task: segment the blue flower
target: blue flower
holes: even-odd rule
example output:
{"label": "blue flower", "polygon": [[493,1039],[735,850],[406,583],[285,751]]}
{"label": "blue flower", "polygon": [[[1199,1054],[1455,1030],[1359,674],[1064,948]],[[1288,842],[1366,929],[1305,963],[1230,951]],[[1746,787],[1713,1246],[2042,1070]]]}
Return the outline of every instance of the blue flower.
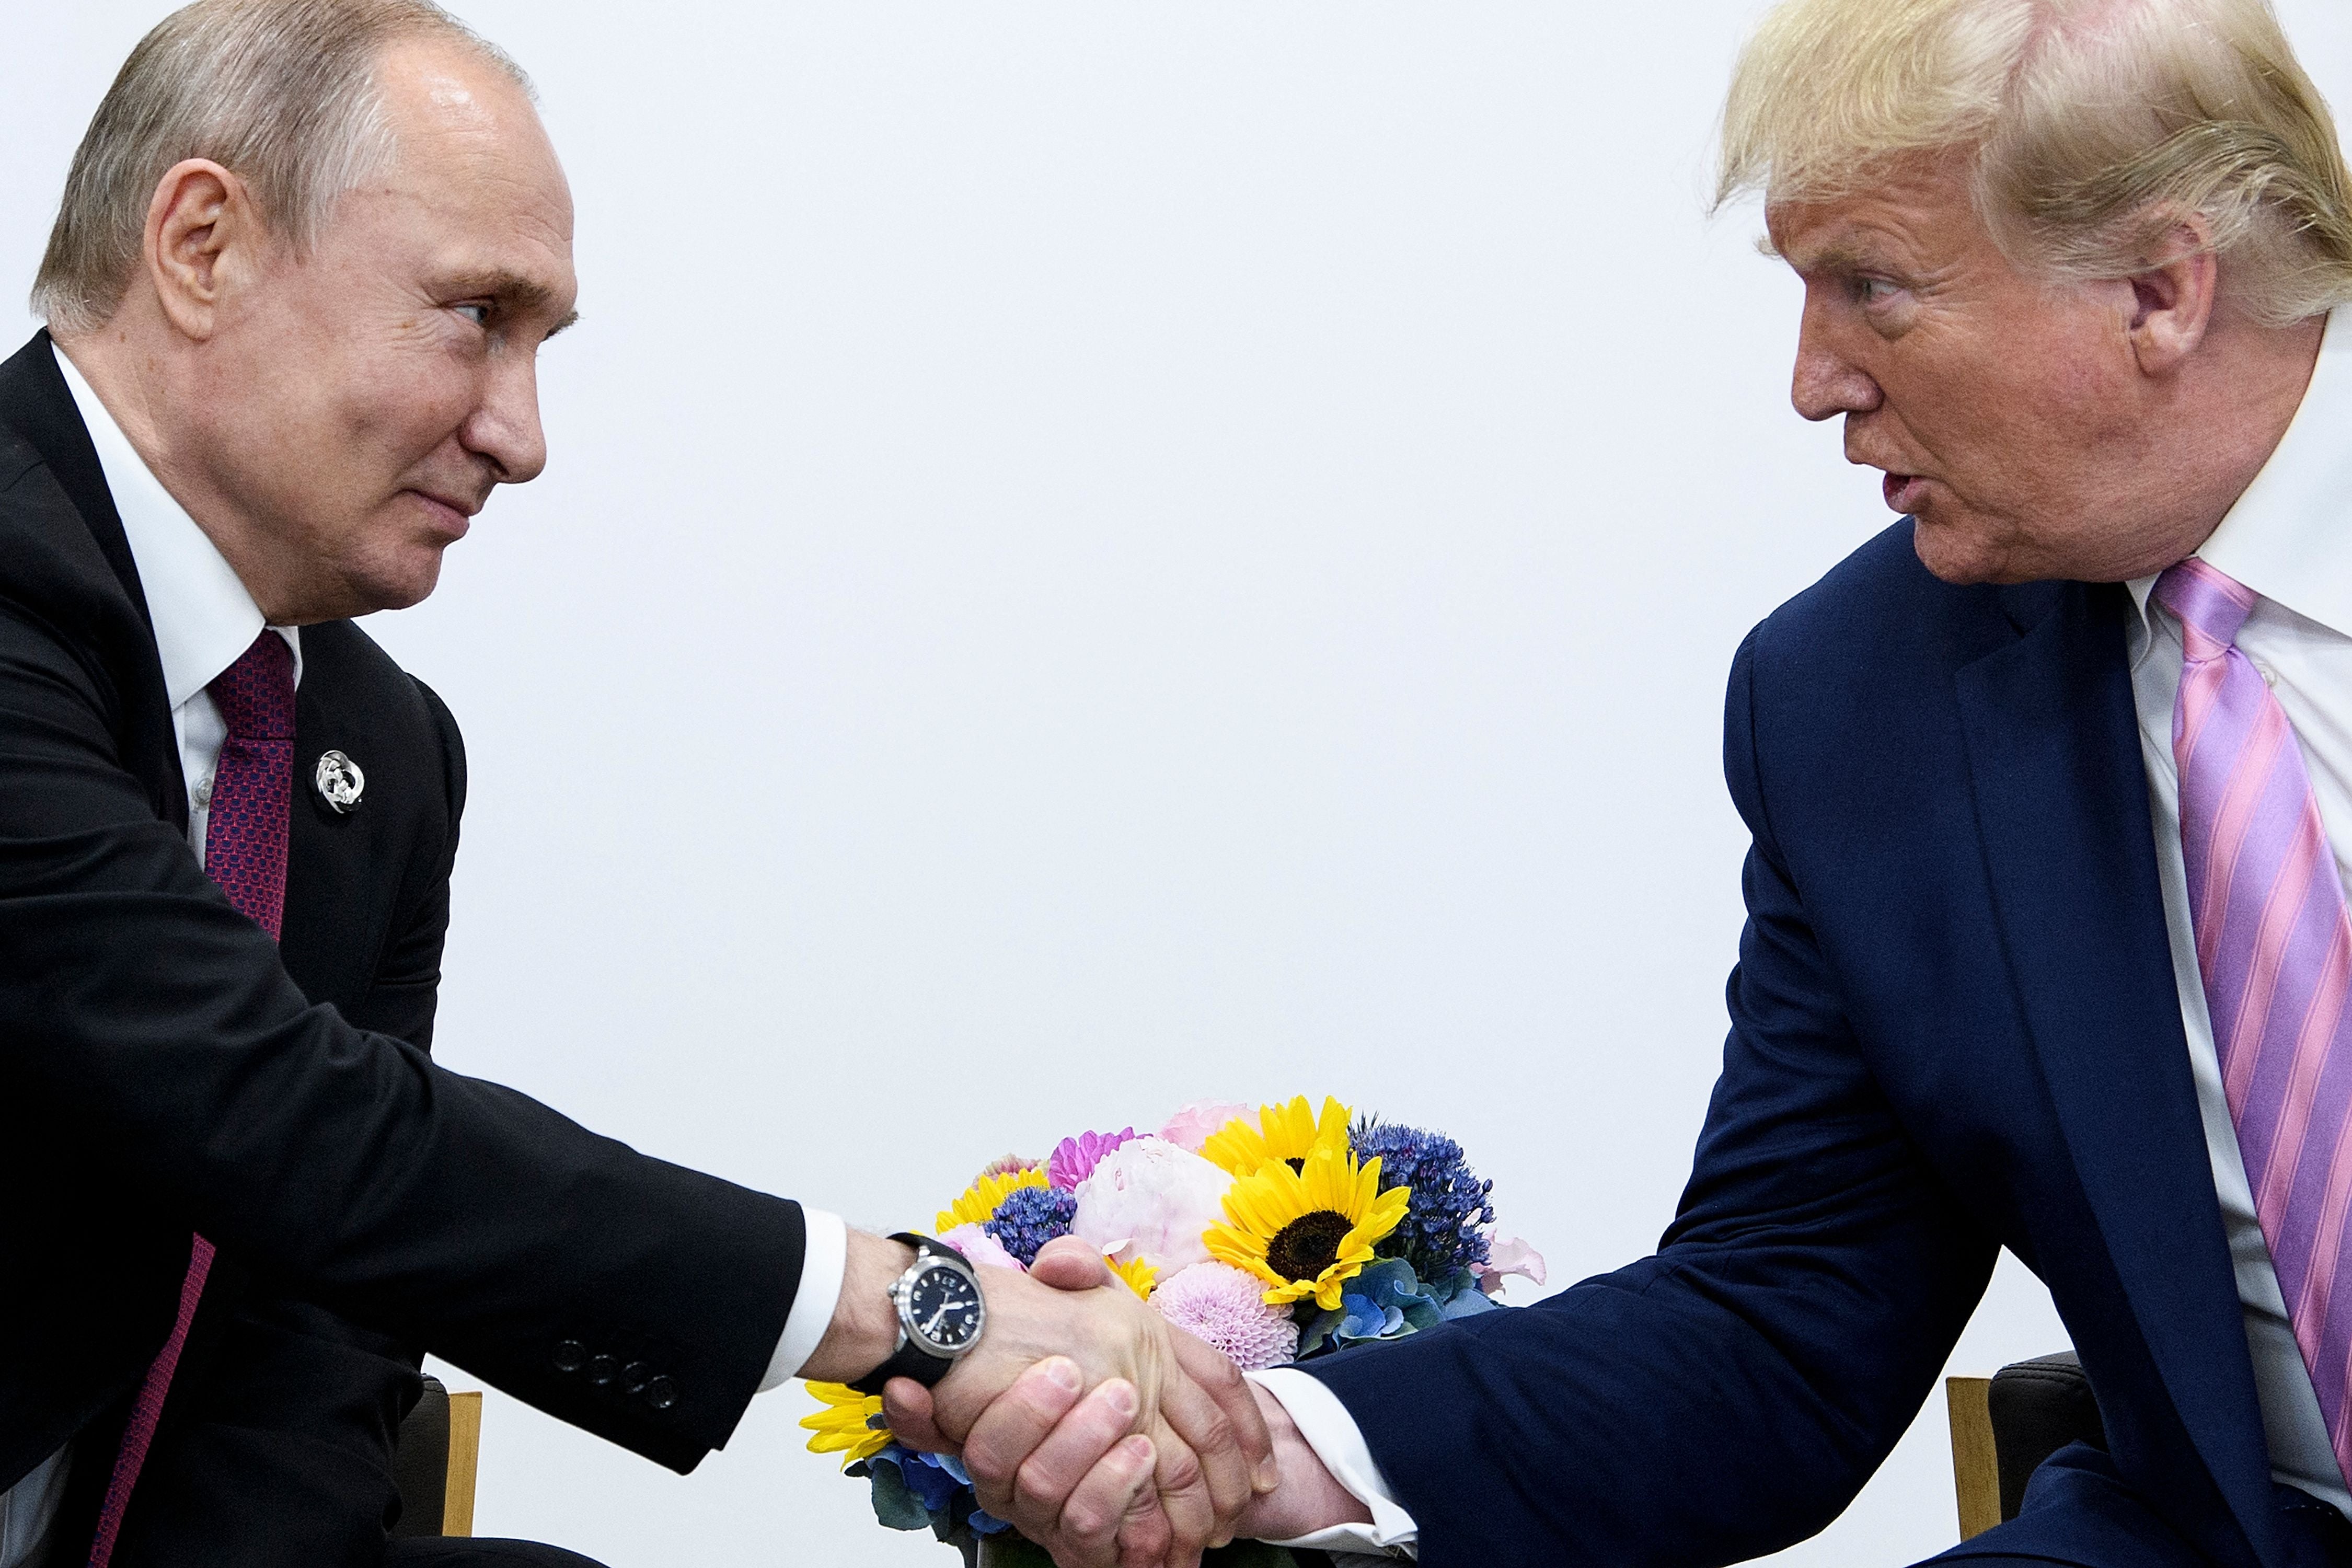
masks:
{"label": "blue flower", "polygon": [[1034,1264],[1037,1253],[1047,1242],[1070,1234],[1077,1202],[1073,1192],[1048,1186],[1032,1186],[1014,1189],[1001,1201],[991,1218],[984,1223],[982,1228],[1024,1267]]}
{"label": "blue flower", "polygon": [[1406,1330],[1403,1312],[1396,1307],[1383,1308],[1363,1295],[1350,1293],[1343,1295],[1339,1321],[1331,1328],[1331,1337],[1341,1343],[1386,1338]]}
{"label": "blue flower", "polygon": [[1351,1282],[1339,1308],[1318,1314],[1303,1329],[1298,1354],[1301,1359],[1315,1352],[1365,1341],[1400,1338],[1434,1326],[1444,1318],[1443,1300],[1415,1278],[1410,1265],[1401,1259],[1383,1259],[1370,1265]]}
{"label": "blue flower", "polygon": [[1407,1216],[1376,1248],[1381,1257],[1405,1259],[1422,1279],[1444,1279],[1458,1268],[1474,1268],[1488,1258],[1488,1239],[1480,1227],[1492,1224],[1495,1215],[1489,1197],[1493,1182],[1478,1178],[1466,1163],[1459,1144],[1443,1134],[1366,1119],[1351,1130],[1351,1144],[1360,1160],[1381,1160],[1381,1190],[1409,1185],[1412,1195]]}

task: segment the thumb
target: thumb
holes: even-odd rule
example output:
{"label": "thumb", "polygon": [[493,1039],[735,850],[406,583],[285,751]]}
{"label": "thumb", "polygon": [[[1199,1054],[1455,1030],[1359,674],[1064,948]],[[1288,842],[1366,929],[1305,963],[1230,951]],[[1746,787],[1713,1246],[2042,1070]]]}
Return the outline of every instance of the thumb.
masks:
{"label": "thumb", "polygon": [[1032,1279],[1064,1291],[1080,1291],[1114,1284],[1115,1279],[1098,1252],[1086,1241],[1074,1237],[1064,1237],[1048,1243],[1038,1251],[1029,1271]]}
{"label": "thumb", "polygon": [[895,1440],[907,1448],[935,1453],[955,1453],[959,1446],[938,1428],[930,1391],[911,1378],[892,1378],[884,1388],[885,1416]]}

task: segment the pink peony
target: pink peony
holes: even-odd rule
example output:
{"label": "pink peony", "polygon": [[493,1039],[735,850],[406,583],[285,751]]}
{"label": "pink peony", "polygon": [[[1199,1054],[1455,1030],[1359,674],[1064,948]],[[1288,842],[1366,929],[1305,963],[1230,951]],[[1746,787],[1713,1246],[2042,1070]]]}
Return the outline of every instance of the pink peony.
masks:
{"label": "pink peony", "polygon": [[1089,1131],[1074,1139],[1066,1138],[1052,1152],[1046,1165],[1050,1186],[1073,1192],[1090,1175],[1102,1156],[1137,1137],[1132,1126],[1110,1135]]}
{"label": "pink peony", "polygon": [[958,1251],[973,1267],[1000,1267],[1025,1272],[1021,1263],[979,1224],[965,1224],[948,1230],[936,1239]]}
{"label": "pink peony", "polygon": [[1478,1289],[1490,1295],[1498,1291],[1507,1277],[1516,1275],[1528,1279],[1539,1286],[1547,1282],[1545,1258],[1524,1241],[1497,1233],[1490,1237],[1488,1260],[1477,1268]]}
{"label": "pink peony", "polygon": [[1235,1118],[1255,1118],[1253,1108],[1234,1102],[1212,1100],[1191,1102],[1175,1111],[1159,1134],[1160,1138],[1192,1152],[1199,1152],[1206,1140]]}
{"label": "pink peony", "polygon": [[1073,1232],[1122,1263],[1140,1256],[1151,1263],[1161,1279],[1209,1258],[1202,1237],[1205,1228],[1224,1219],[1223,1200],[1234,1178],[1201,1156],[1159,1138],[1140,1135],[1105,1154],[1077,1191]]}
{"label": "pink peony", "polygon": [[1187,1268],[1158,1285],[1150,1303],[1172,1323],[1221,1351],[1244,1371],[1276,1366],[1294,1359],[1300,1331],[1287,1312],[1263,1301],[1264,1284],[1245,1271],[1212,1260]]}

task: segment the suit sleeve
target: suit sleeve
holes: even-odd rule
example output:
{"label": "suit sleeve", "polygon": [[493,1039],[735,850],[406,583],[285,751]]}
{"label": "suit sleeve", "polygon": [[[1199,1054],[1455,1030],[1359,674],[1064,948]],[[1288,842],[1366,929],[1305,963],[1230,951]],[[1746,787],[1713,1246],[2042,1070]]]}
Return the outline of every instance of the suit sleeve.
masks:
{"label": "suit sleeve", "polygon": [[1726,1563],[1768,1553],[1820,1531],[1839,1513],[1893,1447],[1920,1406],[1988,1280],[1997,1247],[1916,1156],[1871,1077],[1790,869],[1775,841],[1759,780],[1752,702],[1759,628],[1736,658],[1727,708],[1727,779],[1753,839],[1742,880],[1748,916],[1727,994],[1732,1027],[1680,1211],[1654,1256],[1522,1310],[1480,1314],[1404,1341],[1307,1363],[1346,1404],[1419,1531],[1423,1562],[1442,1564],[1564,1558],[1629,1564]]}
{"label": "suit sleeve", "polygon": [[795,1294],[804,1239],[798,1206],[638,1154],[509,1089],[437,1068],[418,1044],[348,1024],[331,1006],[312,1006],[284,972],[269,938],[234,911],[121,762],[108,721],[111,691],[38,616],[0,602],[0,1088],[97,1180],[122,1185],[295,1292],[357,1322],[420,1344],[551,1413],[682,1470],[725,1440],[765,1372]]}

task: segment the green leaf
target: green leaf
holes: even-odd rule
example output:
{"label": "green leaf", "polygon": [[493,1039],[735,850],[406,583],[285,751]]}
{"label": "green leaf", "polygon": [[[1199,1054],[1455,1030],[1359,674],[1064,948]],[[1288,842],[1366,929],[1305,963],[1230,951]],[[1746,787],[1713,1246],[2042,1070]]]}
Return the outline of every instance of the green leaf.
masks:
{"label": "green leaf", "polygon": [[870,1466],[872,1504],[878,1522],[890,1529],[904,1531],[927,1530],[931,1526],[930,1516],[905,1482],[896,1464],[880,1463]]}

